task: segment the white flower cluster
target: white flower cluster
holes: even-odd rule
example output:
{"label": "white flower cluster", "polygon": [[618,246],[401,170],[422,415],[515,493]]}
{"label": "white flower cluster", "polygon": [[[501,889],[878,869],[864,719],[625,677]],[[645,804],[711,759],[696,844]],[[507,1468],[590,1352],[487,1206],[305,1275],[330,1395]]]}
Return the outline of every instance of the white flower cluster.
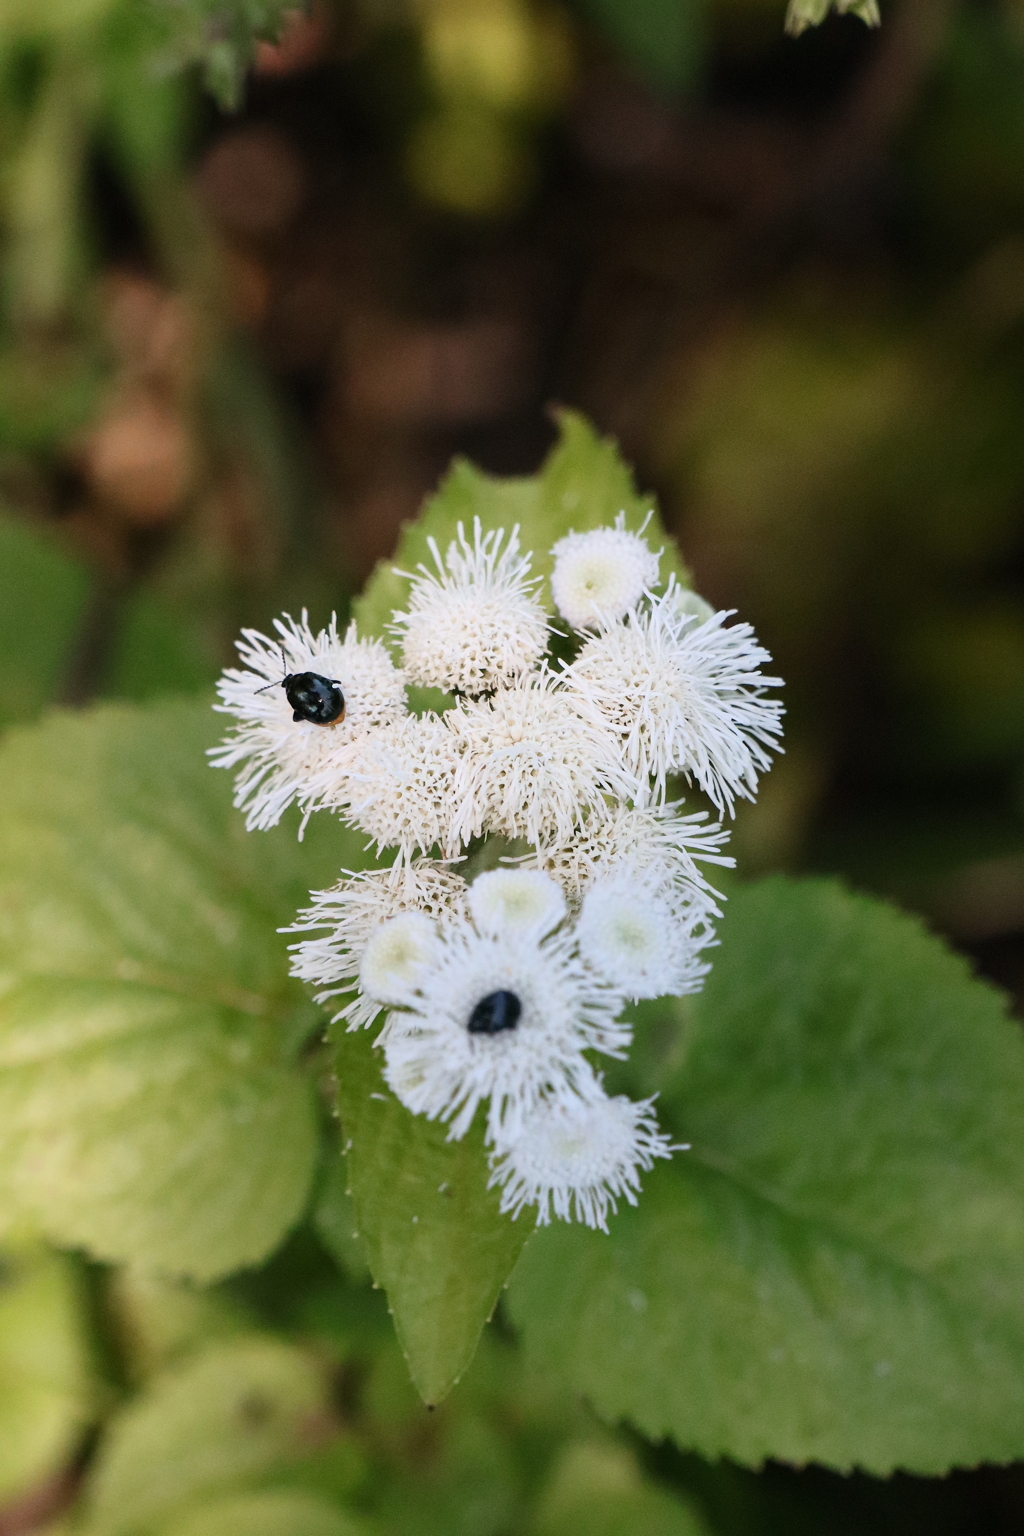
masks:
{"label": "white flower cluster", "polygon": [[[780,733],[781,711],[760,668],[770,659],[749,630],[670,581],[657,593],[659,557],[620,515],[614,527],[568,536],[554,546],[551,588],[556,608],[576,635],[576,656],[555,670],[547,658],[548,622],[516,530],[459,532],[445,556],[429,541],[433,564],[411,575],[407,606],[391,621],[401,668],[380,641],[309,630],[308,619],[277,621],[277,641],[248,630],[238,648],[247,669],[224,673],[218,708],[236,717],[234,735],[211,755],[218,766],[237,767],[236,800],[253,828],[273,826],[289,804],[335,810],[391,858],[387,866],[347,875],[300,916],[293,968],[352,1030],[385,1018],[378,1037],[387,1085],[410,1111],[447,1123],[450,1138],[462,1138],[479,1113],[502,1209],[606,1226],[619,1196],[635,1204],[641,1172],[675,1150],[657,1126],[652,1104],[606,1093],[598,1063],[628,1053],[634,1027],[622,1017],[627,1001],[693,992],[702,986],[719,907],[701,865],[728,864],[723,827],[667,798],[672,778],[696,784],[721,813],[753,795]],[[448,690],[452,703],[442,713],[410,713],[406,683]]]}

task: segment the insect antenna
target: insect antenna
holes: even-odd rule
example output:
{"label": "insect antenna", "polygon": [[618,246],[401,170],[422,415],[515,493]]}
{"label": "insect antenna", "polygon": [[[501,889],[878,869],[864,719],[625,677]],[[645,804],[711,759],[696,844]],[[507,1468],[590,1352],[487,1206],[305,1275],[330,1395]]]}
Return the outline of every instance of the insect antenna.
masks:
{"label": "insect antenna", "polygon": [[275,687],[280,686],[286,681],[288,675],[287,670],[287,664],[285,656],[283,644],[280,644],[282,667],[284,675],[282,679],[274,681],[254,691],[256,695]]}

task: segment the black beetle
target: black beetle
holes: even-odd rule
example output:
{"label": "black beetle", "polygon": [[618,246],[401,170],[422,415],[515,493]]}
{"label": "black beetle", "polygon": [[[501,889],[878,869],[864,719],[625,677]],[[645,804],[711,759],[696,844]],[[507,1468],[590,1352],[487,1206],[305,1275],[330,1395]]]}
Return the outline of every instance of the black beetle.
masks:
{"label": "black beetle", "polygon": [[[283,686],[287,700],[293,711],[293,721],[304,721],[323,726],[335,725],[344,719],[346,707],[344,695],[339,682],[313,672],[289,673],[278,682],[271,683],[255,692],[260,693],[276,686]],[[282,663],[286,665],[282,650]]]}
{"label": "black beetle", "polygon": [[516,1027],[522,1012],[522,1005],[518,996],[509,990],[499,990],[484,997],[476,1004],[470,1016],[467,1026],[469,1033],[496,1034]]}

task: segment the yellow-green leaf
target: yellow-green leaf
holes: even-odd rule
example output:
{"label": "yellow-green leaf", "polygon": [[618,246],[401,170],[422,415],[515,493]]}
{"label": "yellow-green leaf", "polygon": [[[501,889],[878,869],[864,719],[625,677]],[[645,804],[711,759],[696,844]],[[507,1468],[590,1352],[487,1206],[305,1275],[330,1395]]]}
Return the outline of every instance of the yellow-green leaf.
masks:
{"label": "yellow-green leaf", "polygon": [[[578,532],[613,524],[619,512],[626,512],[627,526],[636,530],[655,507],[654,498],[638,494],[630,471],[612,440],[602,440],[582,414],[564,410],[558,417],[560,438],[535,477],[503,478],[490,476],[458,459],[417,520],[405,528],[394,558],[381,561],[352,609],[363,635],[384,635],[393,609],[404,607],[410,583],[395,570],[414,572],[420,562],[434,569],[426,540],[433,536],[443,556],[461,521],[471,537],[474,517],[479,517],[484,530],[520,526],[520,547],[533,553],[532,573],[545,578],[540,597],[550,607],[550,594],[546,579],[551,571],[550,547],[572,529]],[[663,581],[672,572],[687,586],[690,580],[673,540],[666,534],[655,511],[645,535],[654,549],[665,547],[660,567]]]}
{"label": "yellow-green leaf", "polygon": [[306,1352],[269,1337],[250,1335],[213,1346],[160,1375],[110,1423],[85,1492],[86,1528],[90,1536],[130,1536],[150,1531],[219,1495],[246,1490],[247,1486],[303,1459],[321,1442],[331,1425],[327,1377],[319,1364]]}
{"label": "yellow-green leaf", "polygon": [[55,715],[38,727],[13,731],[0,753],[0,1151],[0,1221],[28,1220],[59,1243],[84,1247],[97,1256],[206,1280],[264,1258],[303,1211],[317,1156],[318,1132],[311,1080],[295,1063],[296,1048],[320,1016],[288,973],[287,942],[276,930],[291,918],[313,884],[326,884],[359,844],[333,823],[315,824],[304,845],[296,844],[294,822],[269,834],[249,835],[231,805],[231,779],[207,765],[203,750],[219,735],[219,721],[205,705],[181,703]]}

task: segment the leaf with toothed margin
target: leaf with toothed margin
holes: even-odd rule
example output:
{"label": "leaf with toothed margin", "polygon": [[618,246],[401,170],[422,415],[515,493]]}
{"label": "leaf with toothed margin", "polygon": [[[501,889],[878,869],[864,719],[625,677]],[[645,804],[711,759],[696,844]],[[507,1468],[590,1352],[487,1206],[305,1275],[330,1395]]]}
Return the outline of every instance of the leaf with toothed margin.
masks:
{"label": "leaf with toothed margin", "polygon": [[428,1405],[442,1401],[472,1360],[480,1334],[534,1225],[527,1216],[514,1221],[500,1213],[497,1193],[487,1189],[488,1163],[481,1130],[475,1125],[460,1142],[447,1141],[445,1127],[408,1112],[383,1084],[378,1056],[366,1031],[348,1033],[338,1030],[334,1034],[339,1109],[347,1158],[349,1188],[354,1202],[359,1232],[375,1281],[387,1291],[389,1305],[414,1385]]}
{"label": "leaf with toothed margin", "polygon": [[204,702],[57,713],[36,727],[13,730],[0,748],[0,1226],[27,1222],[63,1245],[83,1247],[95,1256],[206,1281],[267,1256],[303,1211],[316,1160],[319,1135],[312,1082],[295,1055],[321,1016],[289,974],[287,940],[275,931],[292,917],[312,884],[327,882],[360,852],[362,839],[319,817],[304,845],[295,841],[295,821],[268,834],[249,835],[231,804],[231,778],[208,767],[203,750],[220,734],[220,722]]}
{"label": "leaf with toothed margin", "polygon": [[406,525],[394,557],[379,562],[362,595],[353,603],[353,614],[363,635],[385,637],[393,609],[404,608],[410,584],[395,568],[412,573],[421,562],[434,569],[427,541],[433,537],[443,557],[460,521],[471,534],[474,516],[480,518],[484,531],[520,525],[520,548],[533,553],[532,574],[544,577],[540,599],[551,608],[547,580],[552,568],[549,548],[572,529],[579,532],[613,524],[620,510],[626,513],[627,526],[636,530],[652,512],[646,536],[654,549],[664,546],[661,563],[662,581],[673,572],[685,587],[691,581],[674,543],[660,523],[653,498],[637,493],[631,472],[613,441],[602,439],[582,415],[567,410],[558,413],[559,439],[535,477],[492,478],[464,460],[458,460],[415,522]]}
{"label": "leaf with toothed margin", "polygon": [[1000,998],[914,919],[827,882],[775,878],[732,893],[706,990],[693,1004],[659,1103],[659,1117],[693,1149],[646,1174],[639,1204],[612,1219],[610,1237],[562,1224],[538,1234],[521,1260],[509,1291],[511,1313],[529,1349],[612,1420],[627,1418],[654,1440],[667,1436],[706,1455],[756,1464],[769,1457],[887,1473],[898,1467],[924,1473],[1024,1456],[1024,1045]]}

